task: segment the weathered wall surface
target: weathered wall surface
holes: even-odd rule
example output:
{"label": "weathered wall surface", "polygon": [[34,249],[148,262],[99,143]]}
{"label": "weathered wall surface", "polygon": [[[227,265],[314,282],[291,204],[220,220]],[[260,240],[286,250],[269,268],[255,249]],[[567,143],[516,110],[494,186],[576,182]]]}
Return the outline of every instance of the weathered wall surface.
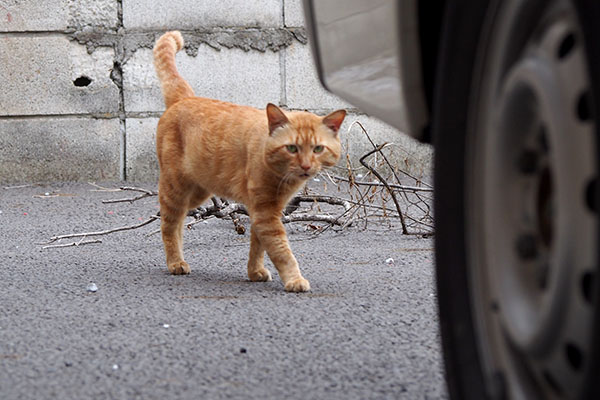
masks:
{"label": "weathered wall surface", "polygon": [[48,0],[41,2],[22,0],[0,0],[0,163],[0,182],[71,180],[156,180],[158,173],[154,144],[154,131],[164,106],[153,68],[151,49],[155,40],[166,30],[181,29],[186,41],[185,51],[177,55],[178,67],[198,95],[260,107],[272,102],[288,109],[305,109],[323,114],[341,107],[351,110],[342,131],[342,138],[354,156],[366,151],[368,144],[360,127],[352,123],[358,119],[378,142],[391,141],[398,143],[397,160],[413,172],[427,172],[430,164],[430,149],[416,143],[385,124],[361,114],[350,105],[324,91],[317,81],[307,43],[300,0],[181,0],[174,2],[158,2],[150,0]]}

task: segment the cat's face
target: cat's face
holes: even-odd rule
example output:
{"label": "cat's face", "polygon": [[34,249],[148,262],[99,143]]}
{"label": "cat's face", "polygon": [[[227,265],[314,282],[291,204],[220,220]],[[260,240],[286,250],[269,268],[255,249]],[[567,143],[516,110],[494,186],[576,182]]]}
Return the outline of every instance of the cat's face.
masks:
{"label": "cat's face", "polygon": [[287,180],[292,181],[305,180],[314,176],[324,167],[334,166],[340,158],[341,147],[338,132],[340,126],[345,116],[345,111],[341,110],[332,113],[325,117],[320,117],[307,112],[296,112],[286,115],[274,105],[266,107],[269,119],[270,137],[267,143],[266,154],[267,164]]}

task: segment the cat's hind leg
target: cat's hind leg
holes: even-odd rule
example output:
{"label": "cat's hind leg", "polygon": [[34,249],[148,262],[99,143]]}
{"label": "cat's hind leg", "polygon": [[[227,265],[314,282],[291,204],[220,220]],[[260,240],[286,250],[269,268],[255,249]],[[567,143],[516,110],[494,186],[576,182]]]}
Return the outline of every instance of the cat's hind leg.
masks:
{"label": "cat's hind leg", "polygon": [[272,280],[271,274],[264,266],[264,260],[265,250],[260,241],[257,233],[254,228],[251,228],[251,238],[249,258],[247,267],[249,279],[254,282],[263,282]]}
{"label": "cat's hind leg", "polygon": [[159,187],[159,196],[161,220],[161,230],[168,270],[172,275],[190,274],[190,266],[184,261],[183,252],[183,223],[188,210],[188,203],[187,198],[181,198],[181,196],[175,196],[172,190],[168,190]]}

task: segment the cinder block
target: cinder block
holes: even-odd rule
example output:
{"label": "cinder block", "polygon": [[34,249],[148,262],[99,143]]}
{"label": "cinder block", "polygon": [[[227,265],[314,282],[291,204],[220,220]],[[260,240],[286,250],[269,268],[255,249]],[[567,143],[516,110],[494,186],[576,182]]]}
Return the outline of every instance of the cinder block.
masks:
{"label": "cinder block", "polygon": [[72,1],[66,0],[14,1],[0,3],[0,32],[47,31],[62,31],[68,28],[80,28],[84,26],[107,28],[116,28],[118,24],[118,2],[114,0],[86,0]]}
{"label": "cinder block", "polygon": [[[191,85],[197,96],[207,97],[239,104],[264,108],[268,102],[279,103],[281,84],[279,60],[279,54],[268,51],[263,53],[255,51],[245,52],[239,49],[224,49],[217,51],[205,45],[200,45],[197,57],[190,57],[184,52],[178,53],[176,57],[179,72]],[[153,64],[151,49],[139,49],[124,66],[124,91],[126,112],[134,112],[163,111],[165,107]]]}
{"label": "cinder block", "polygon": [[90,26],[108,28],[117,28],[119,23],[118,14],[118,1],[114,0],[85,0],[73,1],[71,0],[66,2],[69,4],[69,19],[68,23],[69,27],[81,28]]}
{"label": "cinder block", "polygon": [[[361,124],[373,142],[377,145],[391,143],[390,147],[384,150],[390,162],[395,166],[419,178],[428,178],[432,176],[433,158],[433,146],[421,143],[378,119],[362,115],[350,114],[346,118],[340,130],[340,137],[344,151],[349,154],[353,167],[361,167],[359,160],[362,156],[374,149],[360,125]],[[342,165],[346,165],[345,160],[341,160]]]}
{"label": "cinder block", "polygon": [[135,181],[154,182],[158,181],[159,171],[158,162],[156,154],[156,129],[158,122],[158,118],[126,118],[126,175],[128,181]]}
{"label": "cinder block", "polygon": [[278,27],[283,25],[281,0],[205,0],[201,1],[191,0],[172,1],[168,2],[149,0],[123,0],[123,20],[125,29],[173,29],[196,30],[212,27]]}
{"label": "cinder block", "polygon": [[[85,47],[69,40],[60,34],[41,37],[22,37],[8,36],[0,37],[0,80],[2,87],[0,94],[0,115],[44,115],[53,114],[116,113],[119,108],[119,89],[110,78],[114,57],[114,50],[109,48],[98,48],[92,55],[88,54]],[[90,81],[89,85],[80,87],[74,85],[79,77],[87,77]]]}
{"label": "cinder block", "polygon": [[118,119],[102,119],[67,117],[49,117],[45,118],[20,118],[0,119],[0,182],[18,182],[67,181],[90,180],[119,180],[120,156],[119,144],[120,124]]}
{"label": "cinder block", "polygon": [[305,27],[304,17],[304,13],[302,5],[302,0],[284,0],[284,25],[287,27]]}
{"label": "cinder block", "polygon": [[296,109],[331,109],[348,108],[352,106],[328,92],[322,86],[318,78],[309,46],[295,42],[285,50],[285,65],[287,106]]}

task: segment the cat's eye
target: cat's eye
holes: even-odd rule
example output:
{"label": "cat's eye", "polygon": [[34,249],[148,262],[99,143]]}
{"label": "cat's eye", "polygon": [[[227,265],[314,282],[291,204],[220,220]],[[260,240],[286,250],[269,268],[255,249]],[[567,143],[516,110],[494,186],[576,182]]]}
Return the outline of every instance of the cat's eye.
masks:
{"label": "cat's eye", "polygon": [[321,153],[324,149],[325,148],[321,145],[318,145],[314,147],[313,152],[316,153]]}
{"label": "cat's eye", "polygon": [[295,145],[287,145],[286,148],[290,153],[297,153],[298,151],[298,147]]}

